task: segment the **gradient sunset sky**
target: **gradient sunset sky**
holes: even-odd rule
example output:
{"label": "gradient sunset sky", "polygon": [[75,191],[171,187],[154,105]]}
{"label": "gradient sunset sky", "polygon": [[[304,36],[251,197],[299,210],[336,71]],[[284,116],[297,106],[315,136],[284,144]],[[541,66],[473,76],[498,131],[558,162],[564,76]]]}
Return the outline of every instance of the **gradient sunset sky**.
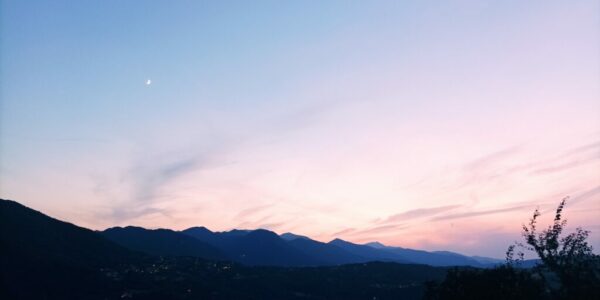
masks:
{"label": "gradient sunset sky", "polygon": [[572,227],[581,226],[592,231],[591,243],[600,250],[600,1],[33,1],[2,1],[0,8],[0,195],[61,219],[93,229],[130,225],[179,229],[200,225],[216,231],[238,228],[265,228],[280,233],[289,231],[323,241],[338,238],[360,243],[378,240],[389,245],[502,257],[510,243],[520,238],[520,227],[539,206],[544,220],[552,219],[552,211],[563,197],[570,196],[565,213]]}

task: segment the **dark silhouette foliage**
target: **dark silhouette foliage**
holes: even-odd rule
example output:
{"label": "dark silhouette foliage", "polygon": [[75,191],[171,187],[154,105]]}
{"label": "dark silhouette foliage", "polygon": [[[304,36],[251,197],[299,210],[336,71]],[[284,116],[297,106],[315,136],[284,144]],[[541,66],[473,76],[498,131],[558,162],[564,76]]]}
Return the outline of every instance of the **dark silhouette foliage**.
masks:
{"label": "dark silhouette foliage", "polygon": [[[539,209],[535,210],[532,217],[527,225],[523,225],[522,233],[525,243],[516,243],[508,247],[506,264],[490,269],[457,268],[449,271],[444,281],[440,283],[428,283],[425,299],[600,299],[600,257],[594,254],[592,247],[586,242],[590,232],[578,227],[573,233],[562,235],[567,222],[562,216],[567,197],[560,202],[556,210],[552,225],[541,231],[538,230],[537,222],[540,215]],[[532,251],[539,257],[539,261],[533,268],[525,268],[525,251]]]}
{"label": "dark silhouette foliage", "polygon": [[543,299],[543,287],[540,281],[535,279],[528,270],[514,268],[504,265],[490,269],[464,268],[456,268],[449,270],[444,281],[439,284],[433,282],[427,283],[427,289],[424,299],[428,299],[432,300],[437,299],[484,299],[488,300],[521,299]]}
{"label": "dark silhouette foliage", "polygon": [[537,221],[541,214],[537,208],[528,224],[523,226],[522,234],[526,244],[520,243],[510,246],[507,252],[507,263],[518,266],[522,261],[526,251],[534,251],[541,261],[532,270],[543,282],[552,297],[560,299],[600,299],[600,256],[593,254],[593,248],[586,242],[590,232],[577,226],[574,232],[562,236],[567,223],[562,214],[568,198],[564,198],[560,203],[556,210],[554,219],[552,224],[542,231],[538,231]]}

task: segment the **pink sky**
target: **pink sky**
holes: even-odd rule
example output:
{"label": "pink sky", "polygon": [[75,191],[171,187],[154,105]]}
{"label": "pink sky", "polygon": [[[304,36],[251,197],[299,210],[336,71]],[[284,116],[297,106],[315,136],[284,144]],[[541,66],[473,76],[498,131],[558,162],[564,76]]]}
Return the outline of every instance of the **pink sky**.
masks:
{"label": "pink sky", "polygon": [[324,241],[340,238],[355,242],[379,241],[389,245],[502,257],[508,245],[519,238],[520,227],[539,206],[546,221],[563,197],[570,196],[565,214],[571,225],[590,229],[593,246],[600,248],[600,9],[597,1],[504,3],[459,1],[434,7],[416,2],[401,4],[379,2],[368,6],[333,2],[317,7],[267,6],[256,16],[245,10],[213,4],[150,6],[142,13],[130,6],[130,14],[114,14],[107,3],[65,9],[55,6],[33,12],[17,4],[3,4],[3,11],[9,12],[2,25],[2,119],[0,129],[0,196],[17,201],[61,219],[94,229],[128,225],[182,229],[199,225],[217,231],[235,228],[265,228],[281,233],[289,231]]}

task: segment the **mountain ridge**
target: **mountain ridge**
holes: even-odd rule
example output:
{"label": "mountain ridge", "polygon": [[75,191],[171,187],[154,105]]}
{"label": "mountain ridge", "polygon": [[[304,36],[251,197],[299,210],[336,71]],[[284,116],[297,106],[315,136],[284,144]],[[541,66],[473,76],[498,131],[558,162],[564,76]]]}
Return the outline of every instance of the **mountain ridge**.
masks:
{"label": "mountain ridge", "polygon": [[220,249],[184,234],[168,229],[146,229],[141,227],[131,226],[125,227],[113,227],[100,232],[106,238],[131,250],[143,252],[153,255],[166,256],[198,256],[206,259],[223,260],[230,259]]}
{"label": "mountain ridge", "polygon": [[[171,255],[175,254],[197,256],[209,259],[229,259],[246,265],[267,266],[322,266],[360,263],[372,261],[424,264],[434,266],[456,266],[489,267],[502,262],[498,259],[479,256],[475,258],[449,251],[426,251],[385,245],[377,241],[364,244],[357,244],[337,238],[325,243],[313,240],[308,237],[287,232],[280,235],[276,233],[265,229],[247,230],[234,229],[227,231],[213,231],[203,226],[196,226],[180,231],[174,231],[167,229],[146,229],[128,226],[129,229],[145,230],[150,232],[161,231],[189,236],[213,248],[217,249],[224,255],[216,256],[209,256],[194,252],[174,253],[162,248],[163,252],[132,246],[130,239],[126,239],[120,243],[133,250],[154,254]],[[102,233],[110,235],[110,231],[116,228],[109,228]]]}
{"label": "mountain ridge", "polygon": [[[433,266],[462,266],[487,267],[501,263],[501,260],[487,257],[472,257],[448,251],[436,251],[432,252],[385,245],[376,241],[364,244],[357,244],[337,238],[327,243],[313,240],[305,236],[287,232],[280,235],[267,229],[245,230],[236,229],[220,232],[214,232],[203,226],[198,226],[179,231],[168,229],[147,229],[135,226],[108,228],[102,231],[95,231],[101,236],[127,250],[162,256],[192,256],[213,260],[229,260],[252,266],[326,266],[368,262],[373,261],[426,264]],[[17,202],[13,204],[27,208]]]}
{"label": "mountain ridge", "polygon": [[[420,299],[424,292],[426,281],[441,280],[448,270],[444,268],[421,265],[372,262],[331,267],[323,266],[309,268],[269,267],[254,267],[232,262],[208,260],[192,256],[157,256],[127,249],[105,237],[101,232],[88,229],[55,219],[13,201],[0,199],[0,284],[0,299],[88,299],[92,300],[119,299],[350,299],[382,298]],[[286,243],[274,233],[262,230],[257,232],[237,231],[223,236],[230,238],[249,237],[251,241],[258,238]],[[173,236],[173,230],[148,230],[138,227],[121,227],[112,230],[125,230],[154,236],[158,232]]]}

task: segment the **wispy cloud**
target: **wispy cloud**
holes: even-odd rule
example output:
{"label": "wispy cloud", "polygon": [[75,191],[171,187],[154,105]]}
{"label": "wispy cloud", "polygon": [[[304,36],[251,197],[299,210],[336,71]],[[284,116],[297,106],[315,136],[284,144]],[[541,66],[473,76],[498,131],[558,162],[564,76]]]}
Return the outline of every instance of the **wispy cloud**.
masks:
{"label": "wispy cloud", "polygon": [[466,172],[477,172],[489,169],[491,166],[509,158],[519,153],[521,146],[513,146],[508,148],[497,151],[481,157],[470,162],[466,164],[464,168]]}
{"label": "wispy cloud", "polygon": [[461,213],[451,214],[435,217],[432,220],[434,221],[445,220],[465,218],[481,216],[486,215],[497,214],[515,211],[522,210],[526,208],[530,208],[533,206],[527,205],[523,206],[519,206],[499,209],[486,210]]}
{"label": "wispy cloud", "polygon": [[587,164],[595,160],[600,159],[600,154],[595,154],[590,156],[584,157],[580,157],[569,161],[556,164],[546,167],[536,169],[531,172],[532,174],[539,175],[555,173],[563,171],[583,165]]}
{"label": "wispy cloud", "polygon": [[597,186],[584,192],[572,198],[568,203],[573,204],[587,200],[600,194],[600,186]]}
{"label": "wispy cloud", "polygon": [[132,181],[134,185],[133,196],[133,200],[138,201],[151,201],[155,199],[160,188],[169,183],[177,178],[193,171],[200,167],[201,161],[199,157],[189,157],[185,158],[178,158],[164,162],[147,162],[133,169],[131,172]]}
{"label": "wispy cloud", "polygon": [[164,188],[176,180],[209,165],[213,165],[217,162],[209,155],[186,155],[188,156],[155,157],[148,159],[141,160],[122,177],[120,184],[129,186],[130,196],[124,200],[120,200],[112,206],[108,216],[118,223],[129,221],[150,214],[159,213],[168,217],[170,215],[168,209],[164,207],[158,208],[155,205],[158,200],[168,195]]}
{"label": "wispy cloud", "polygon": [[[161,199],[173,198],[173,194],[166,188],[171,184],[192,173],[217,166],[233,164],[227,158],[232,152],[274,142],[287,135],[283,133],[301,129],[311,124],[310,120],[313,120],[326,111],[331,110],[337,103],[325,105],[321,104],[297,108],[257,123],[239,132],[221,132],[218,137],[211,140],[202,146],[193,143],[176,151],[157,153],[148,153],[142,152],[142,158],[135,161],[134,165],[122,176],[119,184],[129,187],[130,195],[124,200],[120,200],[111,207],[112,213],[110,214],[115,221],[120,222],[130,220],[154,212],[152,208]],[[251,208],[239,213],[237,217],[242,220],[242,224],[251,225],[257,225],[257,222],[244,222],[246,218],[268,208],[268,204],[264,206]],[[97,185],[97,189],[102,188],[107,189],[105,185]]]}
{"label": "wispy cloud", "polygon": [[236,219],[243,219],[250,216],[254,215],[267,209],[273,206],[273,204],[264,204],[266,205],[261,205],[252,207],[241,211],[236,215]]}
{"label": "wispy cloud", "polygon": [[405,212],[393,215],[382,221],[379,223],[391,223],[395,222],[404,221],[417,218],[430,216],[434,215],[461,207],[461,205],[449,205],[447,206],[443,206],[428,208],[423,208],[406,211]]}
{"label": "wispy cloud", "polygon": [[287,219],[284,220],[276,215],[268,215],[252,220],[243,220],[231,229],[256,229],[258,228],[269,229],[271,230],[284,227],[290,230],[290,225],[293,220]]}
{"label": "wispy cloud", "polygon": [[165,209],[160,209],[149,207],[140,207],[129,206],[125,207],[116,207],[112,209],[109,215],[110,218],[118,222],[120,222],[137,218],[141,216],[153,214],[159,214],[168,218],[171,218],[169,211]]}
{"label": "wispy cloud", "polygon": [[357,230],[354,228],[347,228],[336,232],[331,235],[335,237],[337,236],[340,236],[351,233]]}
{"label": "wispy cloud", "polygon": [[[575,167],[581,166],[599,158],[600,158],[600,141],[576,146],[558,154],[527,163],[517,165],[507,169],[506,174],[520,172],[528,172],[533,175],[541,175],[559,172],[566,171]],[[592,150],[596,151],[592,154],[588,154]]]}
{"label": "wispy cloud", "polygon": [[[524,163],[516,164],[499,164],[507,159],[520,153],[522,148],[521,146],[513,146],[490,154],[475,160],[465,165],[464,169],[467,174],[475,175],[477,177],[491,178],[500,176],[504,177],[512,175],[513,173],[526,172],[537,175],[565,171],[569,169],[583,165],[600,158],[600,141],[580,145],[566,150],[559,154]],[[596,151],[590,155],[590,151]]]}
{"label": "wispy cloud", "polygon": [[400,224],[395,224],[393,225],[386,225],[369,228],[359,231],[353,233],[352,235],[357,236],[369,235],[382,233],[384,232],[395,231],[406,228],[408,226]]}
{"label": "wispy cloud", "polygon": [[409,226],[405,224],[392,224],[388,225],[385,225],[370,227],[359,230],[354,230],[345,234],[348,239],[355,242],[369,242],[380,238],[392,236],[399,236],[400,231],[404,232]]}
{"label": "wispy cloud", "polygon": [[[439,182],[433,185],[429,184],[437,193],[429,196],[434,196],[460,190],[474,186],[483,186],[509,180],[515,176],[545,175],[554,173],[569,172],[573,169],[595,163],[600,159],[600,141],[573,146],[563,151],[530,159],[532,156],[524,156],[527,152],[525,145],[516,145],[501,149],[466,163],[459,169],[448,171],[442,178],[436,175],[421,181],[420,188],[427,186],[427,182],[437,178]],[[457,180],[448,180],[444,178],[457,178]]]}
{"label": "wispy cloud", "polygon": [[582,145],[581,145],[571,149],[564,154],[564,156],[569,156],[574,155],[591,150],[596,150],[597,152],[600,148],[600,141],[596,141],[588,144]]}

